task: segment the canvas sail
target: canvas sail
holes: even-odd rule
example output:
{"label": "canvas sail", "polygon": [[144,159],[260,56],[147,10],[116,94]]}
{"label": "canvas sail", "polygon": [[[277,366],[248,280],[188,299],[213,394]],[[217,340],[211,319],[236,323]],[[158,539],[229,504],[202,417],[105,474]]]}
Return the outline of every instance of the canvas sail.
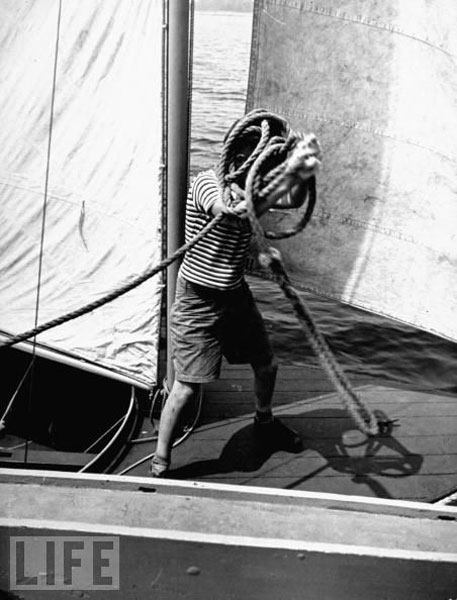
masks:
{"label": "canvas sail", "polygon": [[[0,5],[0,68],[2,100],[0,104],[0,331],[9,334],[20,333],[99,298],[161,261],[163,98],[163,0],[77,0],[3,0]],[[113,377],[122,377],[146,388],[156,381],[162,280],[160,276],[95,311],[38,336],[37,353],[45,349],[106,368]]]}
{"label": "canvas sail", "polygon": [[[318,179],[318,204],[311,223],[302,234],[280,243],[281,252],[295,286],[393,318],[455,341],[457,337],[457,36],[455,32],[457,4],[449,0],[429,1],[373,0],[315,1],[299,0],[258,0],[255,4],[248,109],[261,106],[286,116],[295,130],[315,133],[323,146],[324,164]],[[285,228],[298,217],[278,212],[268,215],[268,228]]]}

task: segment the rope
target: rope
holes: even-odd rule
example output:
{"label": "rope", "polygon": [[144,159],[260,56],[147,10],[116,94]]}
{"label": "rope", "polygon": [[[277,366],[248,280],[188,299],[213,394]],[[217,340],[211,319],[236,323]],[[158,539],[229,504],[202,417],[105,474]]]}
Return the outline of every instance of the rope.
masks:
{"label": "rope", "polygon": [[[287,172],[289,161],[285,160],[269,172],[268,184],[261,190],[262,170],[272,157],[279,156],[295,147],[298,139],[293,139],[293,134],[283,143],[274,143],[269,146],[264,146],[264,138],[270,133],[267,118],[276,116],[259,110],[255,118],[263,117],[261,143],[263,148],[260,154],[256,149],[253,154],[257,157],[251,165],[249,169],[245,187],[245,198],[247,205],[248,215],[255,238],[260,263],[265,268],[269,268],[275,280],[285,296],[291,303],[297,318],[322,366],[334,385],[340,398],[359,429],[368,436],[379,435],[387,429],[388,423],[377,420],[374,414],[365,405],[353,388],[334,356],[324,337],[319,330],[309,309],[291,285],[278,250],[267,245],[265,233],[255,213],[254,204],[257,199],[265,197],[277,189]],[[232,136],[227,139],[218,173],[225,197],[233,179],[224,175],[224,169],[230,162],[230,146],[233,142],[234,132]],[[315,202],[315,178],[311,177],[308,209],[299,224],[303,227],[309,222]],[[239,134],[243,129],[243,125],[250,126],[254,118],[251,114],[245,121],[241,120],[233,131]],[[300,229],[296,226],[284,236],[292,235]],[[269,238],[278,239],[282,236],[267,234]]]}
{"label": "rope", "polygon": [[40,236],[40,243],[37,278],[37,292],[35,304],[35,326],[37,326],[40,303],[41,289],[41,284],[43,265],[43,254],[48,198],[49,189],[50,169],[54,124],[54,118],[58,61],[60,40],[61,19],[62,11],[62,0],[60,0],[58,5],[55,46],[53,67],[52,84],[48,133],[44,187],[42,217]]}
{"label": "rope", "polygon": [[316,183],[315,176],[312,176],[309,181],[308,186],[308,196],[307,207],[302,217],[295,226],[289,229],[277,232],[269,231],[264,231],[264,236],[268,239],[276,239],[274,240],[285,239],[294,236],[306,227],[310,220],[314,210],[317,198],[316,189]]}
{"label": "rope", "polygon": [[9,347],[42,333],[46,331],[92,311],[114,300],[120,296],[134,289],[166,268],[191,248],[210,231],[214,228],[224,215],[220,214],[209,223],[190,241],[175,251],[172,255],[134,279],[109,293],[101,298],[47,322],[30,330],[12,337],[7,341],[0,343],[0,349]]}
{"label": "rope", "polygon": [[[189,147],[190,137],[191,139],[192,123],[192,111],[193,89],[193,76],[194,54],[194,32],[195,10],[195,0],[190,0],[189,5],[189,32],[188,63],[187,105],[186,109],[187,113],[187,118],[186,147]],[[190,153],[188,153],[187,172],[190,170]]]}
{"label": "rope", "polygon": [[3,433],[6,427],[6,419],[13,405],[15,400],[27,377],[33,365],[33,359],[28,366],[21,380],[18,385],[7,406],[0,420],[0,435]]}
{"label": "rope", "polygon": [[[41,289],[43,266],[44,247],[48,201],[51,158],[54,129],[54,120],[56,96],[56,89],[58,65],[60,40],[62,20],[62,0],[59,0],[57,9],[56,32],[54,47],[54,57],[52,73],[52,82],[47,145],[46,156],[46,164],[44,180],[44,189],[43,200],[38,263],[36,297],[35,302],[35,312],[34,323],[36,329],[38,324],[41,295]],[[31,375],[28,393],[27,411],[29,415],[32,405],[32,401],[34,378],[34,369],[36,349],[36,340],[34,339],[32,343]],[[27,464],[30,439],[30,431],[28,421],[26,421],[24,452],[24,464]],[[1,423],[5,428],[5,421]]]}

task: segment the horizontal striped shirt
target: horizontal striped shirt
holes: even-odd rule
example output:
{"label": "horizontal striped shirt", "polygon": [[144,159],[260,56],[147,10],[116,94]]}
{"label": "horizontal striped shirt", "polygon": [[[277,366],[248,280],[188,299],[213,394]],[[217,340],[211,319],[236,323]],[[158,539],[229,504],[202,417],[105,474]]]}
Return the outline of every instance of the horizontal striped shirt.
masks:
{"label": "horizontal striped shirt", "polygon": [[[204,286],[223,290],[232,289],[240,285],[243,278],[246,260],[249,252],[251,233],[250,221],[234,218],[224,218],[208,234],[186,253],[180,269],[180,275],[189,281]],[[215,172],[211,170],[199,174],[192,183],[187,198],[185,232],[186,243],[192,239],[205,226],[212,220],[211,209],[220,195],[220,189]]]}

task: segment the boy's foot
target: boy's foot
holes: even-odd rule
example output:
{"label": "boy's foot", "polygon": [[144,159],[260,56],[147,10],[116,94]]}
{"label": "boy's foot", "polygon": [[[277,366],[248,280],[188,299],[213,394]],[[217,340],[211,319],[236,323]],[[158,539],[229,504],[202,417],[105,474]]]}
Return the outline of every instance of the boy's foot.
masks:
{"label": "boy's foot", "polygon": [[170,461],[166,459],[153,455],[150,466],[150,475],[157,478],[160,477],[165,477],[169,469]]}
{"label": "boy's foot", "polygon": [[272,420],[263,423],[254,417],[254,430],[256,435],[261,443],[277,450],[285,450],[291,452],[299,452],[303,450],[303,443],[301,438],[297,432],[291,428],[288,427],[278,419],[274,417]]}

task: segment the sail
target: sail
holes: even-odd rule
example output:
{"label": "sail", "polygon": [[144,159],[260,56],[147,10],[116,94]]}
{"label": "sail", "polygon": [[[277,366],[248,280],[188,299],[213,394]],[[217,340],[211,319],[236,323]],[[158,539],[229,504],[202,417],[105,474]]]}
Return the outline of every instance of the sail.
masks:
{"label": "sail", "polygon": [[[323,146],[324,162],[317,182],[318,202],[311,224],[300,235],[279,244],[286,267],[295,286],[404,322],[452,340],[457,340],[457,149],[457,3],[449,1],[351,0],[336,3],[330,0],[260,0],[255,3],[251,62],[247,108],[264,107],[285,116],[295,130],[315,133]],[[278,212],[267,215],[267,229],[288,227],[298,216]]]}
{"label": "sail", "polygon": [[[160,261],[162,240],[163,38],[163,0],[77,0],[3,0],[0,5],[0,65],[2,96],[0,111],[0,330],[9,335],[23,332],[104,296]],[[162,280],[159,276],[105,306],[40,335],[37,349],[76,358],[107,369],[112,376],[126,378],[146,388],[156,381]]]}

